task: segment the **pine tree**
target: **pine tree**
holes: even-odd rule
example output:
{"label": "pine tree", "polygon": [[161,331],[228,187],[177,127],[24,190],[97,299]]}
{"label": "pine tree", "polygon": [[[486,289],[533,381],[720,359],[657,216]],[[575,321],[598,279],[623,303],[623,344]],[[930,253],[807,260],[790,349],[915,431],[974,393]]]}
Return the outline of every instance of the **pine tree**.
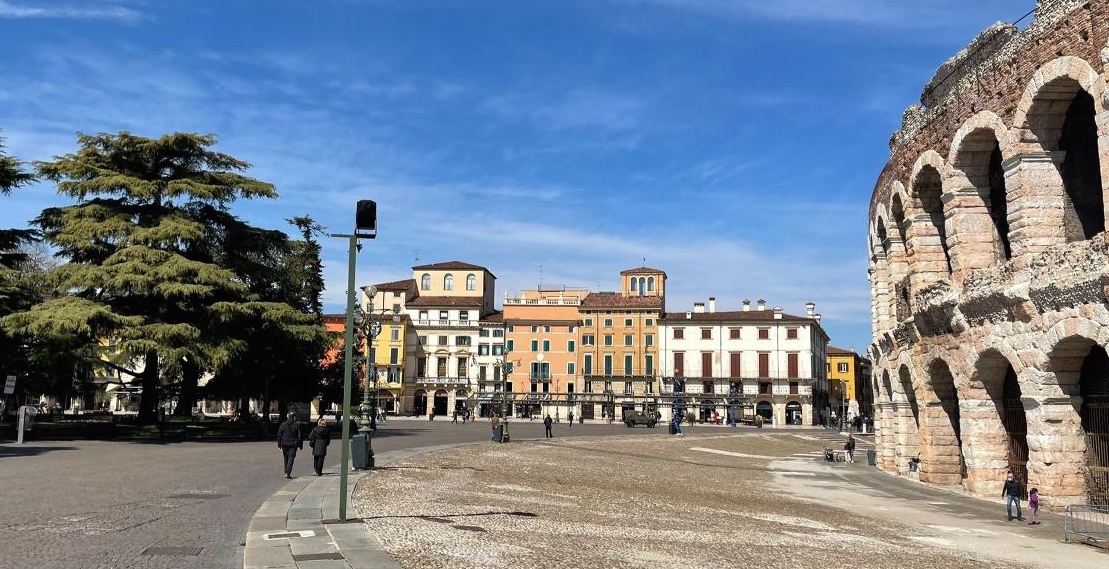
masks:
{"label": "pine tree", "polygon": [[276,198],[273,185],[243,175],[248,163],[210,149],[216,142],[215,136],[179,132],[153,139],[122,132],[117,134],[78,135],[79,151],[36,164],[40,175],[57,183],[58,192],[77,201],[72,205],[46,209],[35,221],[46,239],[68,262],[47,273],[58,295],[34,308],[3,319],[6,327],[40,335],[78,332],[93,338],[116,339],[122,355],[105,365],[137,376],[142,388],[138,422],[149,423],[156,419],[164,368],[194,364],[191,374],[206,368],[219,358],[203,326],[213,303],[221,304],[220,313],[247,300],[248,288],[234,271],[220,263],[219,255],[237,247],[232,240],[213,246],[213,234],[232,235],[243,227],[227,210],[238,199]]}

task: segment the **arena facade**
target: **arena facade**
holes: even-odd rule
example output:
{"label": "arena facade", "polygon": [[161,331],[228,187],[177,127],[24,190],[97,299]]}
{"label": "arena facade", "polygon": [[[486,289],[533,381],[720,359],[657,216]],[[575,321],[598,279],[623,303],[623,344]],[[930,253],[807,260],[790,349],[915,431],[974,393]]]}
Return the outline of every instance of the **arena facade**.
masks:
{"label": "arena facade", "polygon": [[961,486],[976,496],[999,496],[1007,471],[1013,471],[1026,487],[1038,487],[1044,504],[1109,503],[1109,253],[1105,223],[1109,174],[1109,0],[1040,0],[1026,29],[1003,23],[993,25],[939,69],[890,141],[891,156],[876,183],[869,209],[869,242],[874,342],[867,351],[873,363],[879,468],[936,484]]}

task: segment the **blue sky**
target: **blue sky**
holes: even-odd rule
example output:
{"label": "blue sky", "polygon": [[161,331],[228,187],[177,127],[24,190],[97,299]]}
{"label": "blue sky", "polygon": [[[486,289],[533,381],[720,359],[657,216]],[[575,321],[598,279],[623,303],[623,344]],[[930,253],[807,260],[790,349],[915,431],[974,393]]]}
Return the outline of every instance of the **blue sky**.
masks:
{"label": "blue sky", "polygon": [[[805,301],[815,301],[834,345],[861,351],[871,342],[866,237],[868,200],[876,177],[888,157],[888,139],[937,67],[995,21],[1015,21],[1035,5],[1031,0],[729,0],[222,0],[0,0],[0,123],[9,153],[28,162],[75,151],[75,133],[129,131],[151,137],[178,130],[219,134],[219,149],[254,164],[251,175],[277,184],[281,200],[235,204],[234,212],[258,225],[285,229],[283,219],[308,213],[335,233],[350,230],[357,199],[378,201],[381,236],[359,254],[358,285],[409,278],[412,264],[459,260],[487,266],[498,278],[498,296],[540,284],[616,290],[619,271],[645,264],[668,272],[668,309],[680,312],[714,295],[720,310],[739,309],[745,297],[803,315]],[[64,203],[43,183],[1,199],[0,227],[23,226],[44,207]],[[325,239],[326,309],[342,310],[346,272],[345,240]]]}

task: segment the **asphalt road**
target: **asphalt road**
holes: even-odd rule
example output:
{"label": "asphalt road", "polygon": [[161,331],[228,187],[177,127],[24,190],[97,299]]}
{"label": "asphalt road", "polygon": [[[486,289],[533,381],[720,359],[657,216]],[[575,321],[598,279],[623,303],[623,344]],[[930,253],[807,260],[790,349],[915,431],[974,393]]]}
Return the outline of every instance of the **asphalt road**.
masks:
{"label": "asphalt road", "polygon": [[[198,442],[156,443],[89,441],[42,441],[18,445],[7,441],[0,443],[0,569],[11,568],[231,568],[241,566],[242,545],[248,523],[259,505],[285,483],[281,453],[274,442]],[[382,424],[373,441],[375,452],[489,440],[489,421],[458,425],[442,419],[434,421],[394,419]],[[593,436],[654,433],[666,437],[666,427],[630,429],[622,425],[560,424],[554,426],[555,436]],[[513,439],[544,437],[542,421],[515,420],[509,425]],[[311,475],[311,460],[306,446],[296,463],[295,476]],[[338,446],[333,444],[328,464],[333,469],[339,460]]]}

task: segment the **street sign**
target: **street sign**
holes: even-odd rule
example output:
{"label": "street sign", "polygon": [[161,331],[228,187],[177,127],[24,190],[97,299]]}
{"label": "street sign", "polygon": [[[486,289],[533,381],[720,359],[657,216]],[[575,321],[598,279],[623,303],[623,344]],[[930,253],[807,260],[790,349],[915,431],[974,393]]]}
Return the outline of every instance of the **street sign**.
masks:
{"label": "street sign", "polygon": [[14,393],[17,378],[13,374],[6,377],[4,389],[4,395],[10,395]]}

